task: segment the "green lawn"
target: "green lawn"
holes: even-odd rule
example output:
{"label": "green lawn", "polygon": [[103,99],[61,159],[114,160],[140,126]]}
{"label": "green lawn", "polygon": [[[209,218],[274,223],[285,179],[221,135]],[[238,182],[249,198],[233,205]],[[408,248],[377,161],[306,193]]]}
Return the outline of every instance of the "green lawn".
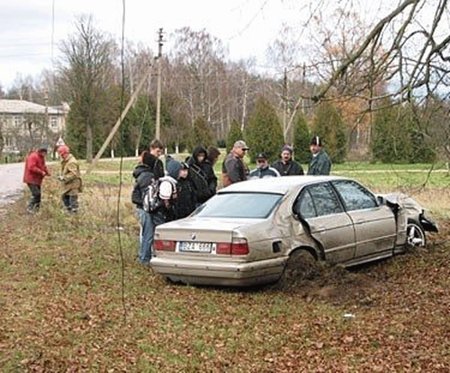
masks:
{"label": "green lawn", "polygon": [[[432,236],[428,248],[349,272],[338,268],[328,269],[317,279],[288,292],[268,288],[244,290],[172,285],[136,263],[138,225],[130,202],[131,178],[124,175],[120,201],[117,187],[119,174],[92,174],[85,178],[85,191],[81,196],[81,213],[75,217],[62,213],[57,181],[49,178],[43,186],[43,206],[38,215],[26,215],[24,199],[11,206],[0,222],[0,372],[122,371],[139,372],[230,372],[321,371],[332,372],[361,371],[448,371],[450,367],[450,326],[447,318],[450,305],[450,282],[449,217],[450,196],[444,176],[436,178],[438,189],[429,184],[425,188],[413,190],[415,197],[431,209],[441,228],[441,234]],[[362,174],[368,183],[381,190],[398,177],[385,173]],[[416,175],[402,171],[405,185],[419,186],[422,180],[415,180]],[[105,165],[103,171],[115,170],[115,165]]]}

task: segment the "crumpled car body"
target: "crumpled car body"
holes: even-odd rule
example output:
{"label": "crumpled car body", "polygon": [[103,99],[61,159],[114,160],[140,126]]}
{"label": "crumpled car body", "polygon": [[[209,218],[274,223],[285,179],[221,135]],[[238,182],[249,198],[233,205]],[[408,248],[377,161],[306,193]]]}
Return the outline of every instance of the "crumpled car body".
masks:
{"label": "crumpled car body", "polygon": [[423,208],[412,198],[402,194],[376,195],[353,179],[334,176],[290,176],[276,178],[252,180],[234,184],[221,190],[187,218],[160,225],[156,228],[151,265],[155,272],[172,281],[199,285],[250,286],[275,282],[282,277],[289,262],[299,251],[306,252],[316,260],[350,266],[386,258],[403,251],[408,247],[425,245],[425,230],[437,231],[437,227],[425,217]]}

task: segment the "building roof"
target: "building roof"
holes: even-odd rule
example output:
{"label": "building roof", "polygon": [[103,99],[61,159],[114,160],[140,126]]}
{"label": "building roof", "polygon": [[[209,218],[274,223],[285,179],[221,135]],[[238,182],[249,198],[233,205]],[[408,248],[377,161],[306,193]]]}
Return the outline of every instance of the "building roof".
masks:
{"label": "building roof", "polygon": [[[36,114],[45,114],[46,106],[23,100],[5,99],[0,99],[0,114],[23,114],[27,113]],[[62,105],[63,106],[48,106],[48,114],[61,115],[65,114],[68,110],[66,106]]]}

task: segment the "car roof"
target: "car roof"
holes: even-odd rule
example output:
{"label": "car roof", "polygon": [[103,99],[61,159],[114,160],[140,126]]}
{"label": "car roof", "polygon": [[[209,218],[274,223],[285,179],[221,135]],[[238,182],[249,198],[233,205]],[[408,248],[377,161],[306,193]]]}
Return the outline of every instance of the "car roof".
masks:
{"label": "car roof", "polygon": [[281,177],[275,177],[256,179],[235,183],[225,188],[221,189],[218,193],[241,192],[261,192],[270,193],[285,194],[290,190],[305,185],[319,182],[335,180],[345,180],[348,178],[337,176],[285,176]]}

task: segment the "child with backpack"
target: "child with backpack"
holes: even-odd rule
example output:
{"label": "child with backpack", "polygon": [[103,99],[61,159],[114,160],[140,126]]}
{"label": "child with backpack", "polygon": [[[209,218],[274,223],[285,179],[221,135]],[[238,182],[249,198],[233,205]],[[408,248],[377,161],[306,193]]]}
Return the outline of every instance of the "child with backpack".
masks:
{"label": "child with backpack", "polygon": [[148,151],[144,151],[141,156],[141,162],[134,168],[133,175],[135,182],[131,198],[136,207],[136,213],[140,226],[139,242],[140,241],[138,256],[140,263],[145,264],[149,264],[151,257],[151,248],[153,241],[154,232],[156,225],[161,223],[156,215],[154,216],[144,209],[144,198],[149,187],[155,180],[153,172],[152,173],[155,163],[155,158]]}

